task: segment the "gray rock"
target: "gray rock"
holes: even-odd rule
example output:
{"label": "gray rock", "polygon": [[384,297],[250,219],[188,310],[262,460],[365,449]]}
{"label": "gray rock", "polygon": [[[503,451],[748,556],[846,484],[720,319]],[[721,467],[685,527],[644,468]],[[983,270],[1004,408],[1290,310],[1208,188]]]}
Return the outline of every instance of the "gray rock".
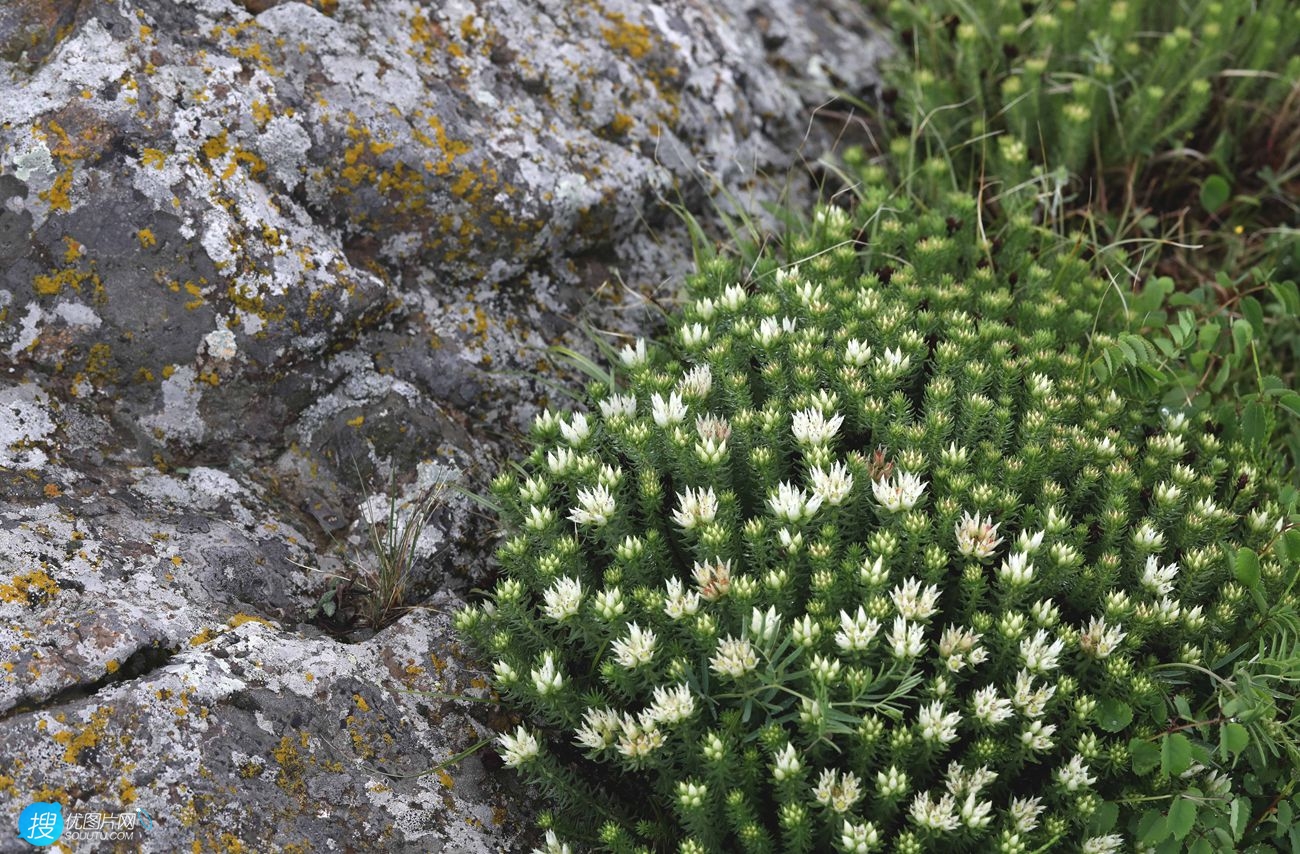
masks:
{"label": "gray rock", "polygon": [[450,636],[448,616],[490,568],[491,520],[459,493],[445,492],[415,546],[406,599],[419,605],[377,632],[359,622],[359,585],[339,579],[378,572],[368,533],[406,524],[430,489],[452,481],[481,492],[540,407],[568,405],[553,389],[571,378],[546,358],[554,344],[595,353],[585,327],[623,336],[650,331],[690,260],[689,243],[669,204],[683,204],[703,219],[813,192],[800,167],[825,153],[837,131],[815,117],[834,90],[867,93],[881,48],[856,0],[560,3],[547,0],[458,0],[449,3],[243,0],[18,0],[0,11],[0,555],[0,813],[12,816],[37,797],[60,800],[68,811],[149,811],[156,825],[135,834],[129,850],[291,850],[496,851],[528,848],[530,799],[484,750],[425,774],[505,726],[507,712],[483,701],[485,684]]}

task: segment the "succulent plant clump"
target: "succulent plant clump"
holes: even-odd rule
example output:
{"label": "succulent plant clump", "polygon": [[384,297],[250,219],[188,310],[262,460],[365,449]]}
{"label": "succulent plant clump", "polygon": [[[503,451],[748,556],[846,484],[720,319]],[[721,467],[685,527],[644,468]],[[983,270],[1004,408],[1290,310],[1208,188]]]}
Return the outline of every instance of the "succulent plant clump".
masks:
{"label": "succulent plant clump", "polygon": [[868,185],[855,211],[822,207],[806,231],[749,265],[714,257],[691,280],[692,295],[663,346],[638,341],[621,352],[626,382],[591,386],[591,410],[539,416],[524,471],[493,484],[508,533],[498,557],[503,575],[486,600],[459,613],[456,624],[492,664],[499,694],[527,720],[500,740],[505,762],[550,790],[559,805],[547,822],[547,851],[567,850],[564,840],[627,852],[1128,851],[1156,819],[1182,842],[1180,803],[1196,791],[1194,815],[1229,808],[1241,783],[1234,771],[1259,727],[1282,729],[1284,702],[1242,699],[1233,668],[1260,667],[1256,648],[1291,606],[1300,535],[1285,530],[1262,463],[1207,424],[1106,389],[1088,368],[1087,347],[1107,285],[1081,260],[1015,217],[998,234],[984,234],[975,198],[947,193],[926,210],[889,195],[881,172],[867,168]]}

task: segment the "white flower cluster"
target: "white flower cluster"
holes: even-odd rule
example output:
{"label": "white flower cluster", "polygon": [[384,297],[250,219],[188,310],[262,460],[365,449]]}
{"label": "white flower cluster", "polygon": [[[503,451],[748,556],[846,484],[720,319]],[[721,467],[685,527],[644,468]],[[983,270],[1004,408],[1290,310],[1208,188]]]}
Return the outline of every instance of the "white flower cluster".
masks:
{"label": "white flower cluster", "polygon": [[[598,393],[598,414],[543,412],[534,427],[544,440],[527,475],[500,481],[519,526],[500,554],[509,574],[479,614],[498,687],[553,715],[588,759],[652,773],[675,773],[676,807],[739,823],[747,785],[769,786],[780,831],[820,827],[817,844],[851,852],[952,847],[1023,852],[1055,843],[1092,854],[1122,850],[1123,836],[1073,831],[1067,811],[1092,809],[1119,776],[1112,750],[1133,734],[1102,732],[1106,697],[1144,705],[1160,693],[1146,669],[1153,632],[1183,661],[1205,661],[1219,638],[1198,628],[1235,619],[1248,595],[1244,582],[1201,594],[1221,569],[1237,502],[1200,468],[1198,429],[1174,418],[1146,445],[1152,464],[1139,460],[1117,396],[1086,397],[1079,354],[1050,348],[1028,360],[1028,339],[1001,325],[939,307],[979,288],[989,307],[1010,299],[982,272],[923,309],[899,299],[926,289],[921,265],[840,282],[837,265],[852,262],[852,247],[735,283],[734,270],[694,305],[662,351],[638,339],[619,353],[632,387]],[[553,761],[534,730],[521,726],[496,740],[507,765],[527,771]],[[1263,543],[1279,537],[1280,508],[1268,503],[1239,519]],[[724,789],[712,775],[752,760],[759,749],[766,758]],[[912,328],[919,311],[946,318],[935,335]],[[1069,421],[1086,404],[1097,408],[1102,429]],[[817,214],[826,231],[847,232],[841,211]],[[693,830],[682,851],[706,851],[709,833]],[[549,832],[539,852],[568,852],[571,846]],[[1026,797],[1020,771],[1052,791]],[[516,634],[520,613],[533,614],[536,632]],[[930,237],[926,252],[951,251],[947,238]],[[727,729],[733,720],[755,728],[741,736]],[[1201,524],[1216,536],[1186,535]]]}

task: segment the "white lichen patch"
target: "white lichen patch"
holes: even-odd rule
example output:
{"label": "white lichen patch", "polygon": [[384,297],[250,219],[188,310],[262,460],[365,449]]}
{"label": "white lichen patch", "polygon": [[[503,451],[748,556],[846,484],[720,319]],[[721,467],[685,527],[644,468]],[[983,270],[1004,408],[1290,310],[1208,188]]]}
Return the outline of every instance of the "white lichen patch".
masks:
{"label": "white lichen patch", "polygon": [[234,358],[238,351],[236,338],[233,332],[224,326],[207,334],[204,339],[208,356],[214,359],[226,361]]}
{"label": "white lichen patch", "polygon": [[160,432],[165,438],[183,442],[198,442],[204,437],[207,428],[199,412],[199,405],[202,395],[195,369],[189,365],[177,369],[162,382],[163,404],[161,411],[140,419],[143,425]]}
{"label": "white lichen patch", "polygon": [[22,384],[0,390],[0,467],[21,470],[33,470],[41,468],[48,462],[48,455],[37,445],[49,440],[55,431],[56,426],[48,408],[48,399],[45,393],[33,384]]}
{"label": "white lichen patch", "polygon": [[91,307],[79,302],[60,301],[53,310],[53,314],[71,326],[79,326],[97,328],[101,326],[102,320],[99,316]]}

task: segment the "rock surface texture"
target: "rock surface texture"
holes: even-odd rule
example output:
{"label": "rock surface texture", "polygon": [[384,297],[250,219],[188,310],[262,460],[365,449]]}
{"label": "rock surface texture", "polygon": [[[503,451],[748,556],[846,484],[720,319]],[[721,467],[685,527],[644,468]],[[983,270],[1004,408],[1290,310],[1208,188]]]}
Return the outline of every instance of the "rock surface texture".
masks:
{"label": "rock surface texture", "polygon": [[667,203],[681,204],[707,218],[721,197],[747,204],[810,192],[807,179],[786,177],[833,146],[836,127],[817,113],[836,90],[865,94],[882,46],[854,0],[446,0],[96,0],[16,0],[0,7],[0,816],[7,851],[19,811],[32,800],[60,800],[66,812],[150,812],[154,825],[105,851],[503,851],[529,847],[528,802],[487,750],[444,766],[509,720],[486,696],[484,678],[459,656],[449,614],[490,567],[491,524],[472,501],[446,491],[418,541],[409,597],[421,604],[379,632],[358,631],[347,589],[321,604],[350,558],[371,572],[366,519],[409,518],[419,497],[452,481],[476,491],[516,448],[516,438],[552,392],[549,346],[592,351],[584,326],[626,334],[648,329],[691,252]]}

